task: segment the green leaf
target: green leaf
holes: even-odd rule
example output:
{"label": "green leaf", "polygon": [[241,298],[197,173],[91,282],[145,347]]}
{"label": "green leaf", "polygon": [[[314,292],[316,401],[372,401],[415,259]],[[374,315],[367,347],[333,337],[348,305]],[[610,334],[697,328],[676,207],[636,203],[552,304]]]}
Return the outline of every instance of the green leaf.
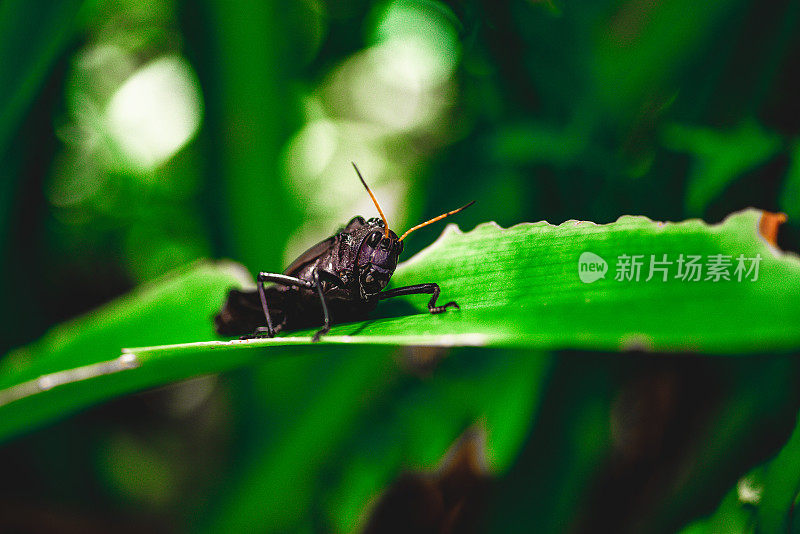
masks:
{"label": "green leaf", "polygon": [[701,214],[714,199],[730,184],[742,174],[773,157],[781,148],[782,140],[778,134],[764,130],[761,126],[751,119],[740,124],[735,130],[723,132],[714,129],[674,125],[664,131],[664,144],[674,150],[688,153],[694,156],[693,168],[689,179],[686,203],[687,211],[692,214]]}
{"label": "green leaf", "polygon": [[[188,341],[207,338],[213,334],[211,319],[230,286],[241,284],[244,277],[239,267],[234,264],[201,262],[183,271],[173,273],[87,315],[56,327],[35,343],[11,352],[0,360],[0,441],[52,419],[126,393],[179,380],[193,375],[216,372],[243,364],[243,360],[226,357],[209,368],[202,358],[191,358],[175,365],[175,361],[168,358],[143,366],[134,358],[127,355],[119,356],[121,347],[129,344]],[[249,355],[239,354],[249,361],[256,357],[258,350]]]}
{"label": "green leaf", "polygon": [[383,490],[390,484],[402,468],[431,474],[438,467],[446,451],[467,427],[474,424],[484,433],[486,466],[491,473],[501,475],[509,470],[535,421],[552,363],[551,356],[524,350],[492,350],[461,349],[450,353],[427,379],[406,378],[375,402],[373,411],[362,417],[357,430],[337,454],[336,485],[324,501],[336,532],[359,532],[359,520],[363,521],[365,503],[375,503]]}
{"label": "green leaf", "polygon": [[231,252],[237,260],[253,266],[272,265],[279,262],[289,231],[295,230],[301,221],[295,195],[284,181],[280,163],[286,139],[293,129],[296,111],[293,93],[289,90],[295,65],[285,60],[292,53],[296,27],[290,27],[287,18],[293,9],[278,1],[249,0],[232,3],[221,0],[204,0],[200,12],[207,10],[209,18],[203,21],[201,38],[203,52],[199,57],[208,61],[201,66],[201,77],[207,80],[204,97],[217,105],[208,107],[207,116],[213,146],[209,146],[207,156],[213,163],[209,181],[220,185],[225,221],[231,221],[230,227],[223,229],[230,239]]}
{"label": "green leaf", "polygon": [[[710,382],[722,380],[727,383],[726,392],[717,394],[717,405],[712,416],[692,433],[692,467],[687,468],[686,479],[693,483],[674,486],[650,512],[646,523],[652,531],[658,525],[678,526],[698,510],[700,503],[711,504],[730,481],[752,466],[752,451],[764,448],[772,430],[783,421],[790,423],[796,415],[791,407],[796,404],[796,363],[793,355],[784,357],[760,354],[753,357],[738,359],[734,362],[715,362]],[[709,523],[710,532],[743,532],[726,526],[753,523],[754,503],[762,492],[763,478],[761,471],[755,471],[741,479],[735,491],[741,493],[742,500],[735,496],[734,502],[723,504]],[[715,386],[708,384],[708,390],[713,391]]]}
{"label": "green leaf", "polygon": [[[738,2],[730,0],[698,4],[689,0],[675,0],[650,6],[626,6],[615,13],[606,30],[601,32],[596,54],[595,74],[598,86],[598,92],[607,108],[613,113],[620,114],[635,108],[632,104],[661,87],[668,86],[694,56],[705,53],[714,30]],[[691,11],[691,18],[685,15]]]}
{"label": "green leaf", "polygon": [[79,27],[81,9],[92,4],[83,0],[65,0],[58,2],[42,2],[27,0],[8,0],[0,4],[0,150],[4,150],[14,130],[36,95],[52,64]]}
{"label": "green leaf", "polygon": [[734,488],[729,491],[717,509],[710,517],[693,522],[682,530],[682,534],[726,533],[736,534],[783,532],[796,532],[797,525],[792,523],[800,490],[800,419],[788,441],[781,451],[772,459],[743,476]]}
{"label": "green leaf", "polygon": [[[48,77],[53,77],[52,66],[76,36],[93,2],[81,0],[42,1],[38,0],[4,0],[0,5],[0,249],[7,257],[0,265],[0,293],[14,301],[16,294],[13,284],[19,280],[12,259],[19,252],[9,247],[18,231],[14,226],[15,214],[18,210],[30,210],[31,206],[22,202],[18,190],[27,174],[22,163],[32,157],[47,167],[46,159],[49,149],[43,150],[52,134],[50,124],[44,127],[45,131],[21,127],[27,115],[41,115],[42,111],[35,108],[35,101]],[[15,338],[12,334],[20,330],[21,322],[11,316],[0,329],[0,333],[6,340]]]}
{"label": "green leaf", "polygon": [[759,474],[758,469],[740,480],[736,487],[727,493],[719,507],[710,517],[695,521],[680,530],[680,534],[749,534],[754,532],[754,516],[756,509],[752,502],[748,498],[757,499],[758,495],[753,488]]}
{"label": "green leaf", "polygon": [[528,351],[489,351],[465,349],[454,352],[438,364],[435,373],[422,379],[404,371],[392,347],[334,346],[314,354],[310,349],[296,357],[270,361],[272,373],[288,366],[313,366],[274,402],[284,416],[267,417],[272,439],[263,441],[251,457],[236,459],[247,467],[210,517],[202,523],[202,532],[281,532],[302,530],[296,525],[322,506],[336,532],[358,531],[366,503],[373,503],[403,468],[432,474],[447,451],[465,428],[477,423],[485,438],[485,460],[492,473],[504,473],[518,452],[534,420],[551,358]]}
{"label": "green leaf", "polygon": [[780,208],[789,218],[794,219],[800,218],[800,141],[794,141],[790,148],[790,164],[787,172],[782,191],[779,198]]}
{"label": "green leaf", "polygon": [[795,504],[800,493],[800,418],[788,442],[776,457],[768,463],[764,472],[763,493],[759,504],[758,517],[760,532],[778,532],[797,531],[790,529],[790,522],[796,509]]}
{"label": "green leaf", "polygon": [[[714,226],[695,220],[678,223],[658,223],[643,217],[624,216],[608,226],[571,220],[556,227],[545,222],[521,224],[508,229],[485,223],[467,234],[450,225],[439,240],[397,268],[394,286],[433,281],[440,283],[443,301],[457,300],[462,308],[431,316],[425,308],[427,296],[412,296],[381,303],[376,319],[335,326],[320,344],[357,344],[515,347],[540,350],[565,349],[683,351],[733,354],[798,349],[800,333],[795,327],[800,317],[800,263],[796,256],[777,251],[758,231],[773,219],[757,210],[745,210]],[[271,339],[168,344],[183,340],[190,341],[210,336],[210,317],[222,302],[225,289],[242,281],[227,268],[204,266],[124,299],[88,317],[52,330],[41,342],[11,355],[0,372],[0,437],[5,437],[43,421],[118,395],[203,374],[223,371],[252,362],[263,354],[255,348],[310,345],[309,331]],[[704,270],[698,282],[675,278],[679,255],[699,255],[705,266],[717,255],[730,256],[729,280],[709,280]],[[607,262],[606,276],[585,284],[579,276],[579,259],[585,251],[594,254],[594,263]],[[619,259],[627,255],[643,260],[639,279],[617,280]],[[738,259],[759,258],[758,275],[734,270]],[[648,281],[650,259],[661,260],[673,261],[665,276],[657,270]],[[164,344],[125,350],[122,356],[112,360],[119,347],[143,341]]]}
{"label": "green leaf", "polygon": [[[672,352],[736,353],[790,350],[800,347],[800,332],[794,326],[800,318],[800,302],[794,297],[800,289],[800,262],[795,255],[779,251],[758,232],[764,213],[752,209],[734,214],[716,226],[697,220],[675,223],[654,222],[645,217],[625,216],[608,226],[570,220],[556,227],[545,222],[520,224],[506,230],[487,222],[464,234],[451,224],[435,243],[399,266],[392,279],[393,287],[435,281],[441,286],[441,301],[457,300],[462,309],[432,316],[425,310],[426,296],[412,296],[380,303],[376,319],[335,326],[321,343],[520,347],[540,349],[645,350]],[[248,350],[252,347],[307,344],[310,331],[269,339],[140,348],[127,351],[141,358],[171,357],[181,353]],[[609,264],[605,277],[586,284],[579,278],[579,257],[587,251]],[[676,278],[679,256],[700,255],[703,266],[699,282]],[[617,280],[619,258],[625,255],[642,257],[639,280]],[[720,253],[731,261],[728,280],[707,279],[706,266]],[[651,280],[649,268],[651,257],[660,262],[667,255],[667,275],[655,269]],[[757,279],[747,275],[751,258],[759,258]],[[743,257],[745,270],[736,274],[739,255]]]}
{"label": "green leaf", "polygon": [[[316,481],[322,469],[344,439],[355,434],[355,429],[373,403],[381,398],[400,373],[388,349],[329,347],[325,353],[306,354],[307,358],[292,358],[294,364],[312,363],[324,372],[310,373],[299,384],[306,385],[283,393],[280,407],[291,417],[266,421],[273,429],[272,439],[264,441],[251,457],[237,459],[248,467],[234,486],[224,495],[219,506],[211,509],[212,515],[200,527],[200,531],[217,532],[278,532],[295,531],[294,524],[306,516],[313,503]],[[295,348],[294,355],[300,356]]]}

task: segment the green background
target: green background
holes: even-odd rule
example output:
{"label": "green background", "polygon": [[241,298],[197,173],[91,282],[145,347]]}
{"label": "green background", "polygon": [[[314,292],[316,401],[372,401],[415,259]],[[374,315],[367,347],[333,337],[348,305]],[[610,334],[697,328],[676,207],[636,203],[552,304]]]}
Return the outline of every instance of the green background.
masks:
{"label": "green background", "polygon": [[[747,206],[788,214],[777,245],[793,252],[800,247],[799,2],[689,1],[562,2],[553,1],[180,1],[110,0],[48,2],[7,0],[0,5],[0,289],[0,352],[39,358],[89,327],[80,319],[65,330],[50,330],[133,290],[118,312],[167,274],[200,258],[230,258],[252,271],[282,269],[290,259],[356,214],[375,214],[349,166],[355,160],[376,192],[392,227],[400,230],[477,198],[456,220],[464,230],[488,220],[505,227],[525,221],[580,219],[609,224],[625,213],[675,221],[699,216],[712,224]],[[393,498],[387,488],[412,476],[424,503],[438,502],[459,436],[485,435],[493,464],[448,489],[477,515],[470,524],[495,531],[583,532],[786,531],[800,478],[796,344],[764,344],[761,330],[730,326],[743,341],[728,351],[724,339],[701,355],[600,351],[613,343],[553,353],[517,348],[302,347],[277,351],[259,350],[228,367],[236,370],[108,402],[46,426],[33,425],[0,447],[0,525],[22,531],[350,531],[364,528],[383,494],[385,517],[409,517],[414,498]],[[208,339],[212,332],[188,331],[179,304],[189,302],[195,319],[214,313],[221,285],[241,277],[214,272],[169,310],[177,320],[124,321],[104,308],[109,330],[91,350]],[[442,229],[430,227],[408,238],[405,259],[432,242]],[[772,325],[796,340],[795,306],[786,305],[786,319]],[[797,287],[787,282],[773,309],[778,318]],[[116,323],[134,333],[121,342]],[[5,372],[17,361],[5,355],[0,364]]]}

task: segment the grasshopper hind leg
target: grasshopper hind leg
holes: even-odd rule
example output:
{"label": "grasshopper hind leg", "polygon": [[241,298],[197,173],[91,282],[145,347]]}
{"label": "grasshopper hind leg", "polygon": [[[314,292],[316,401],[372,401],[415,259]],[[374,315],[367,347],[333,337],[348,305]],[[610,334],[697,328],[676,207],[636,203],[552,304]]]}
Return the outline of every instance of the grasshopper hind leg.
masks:
{"label": "grasshopper hind leg", "polygon": [[[255,290],[245,290],[231,289],[223,306],[214,319],[215,330],[219,335],[227,337],[257,335],[256,337],[263,337],[259,330],[265,326],[265,317],[259,293]],[[265,296],[270,303],[269,309],[271,321],[275,326],[272,331],[279,331],[284,327],[285,319],[283,297],[278,291],[272,288],[267,288]]]}

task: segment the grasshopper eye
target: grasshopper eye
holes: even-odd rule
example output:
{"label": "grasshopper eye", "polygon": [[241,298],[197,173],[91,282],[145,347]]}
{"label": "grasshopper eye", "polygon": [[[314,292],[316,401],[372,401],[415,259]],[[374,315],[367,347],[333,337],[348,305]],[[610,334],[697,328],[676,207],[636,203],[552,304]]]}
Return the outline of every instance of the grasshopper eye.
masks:
{"label": "grasshopper eye", "polygon": [[397,241],[395,246],[396,250],[396,252],[398,255],[402,254],[404,246],[404,243],[401,241]]}
{"label": "grasshopper eye", "polygon": [[378,244],[382,237],[382,232],[373,232],[366,238],[366,244],[374,249]]}

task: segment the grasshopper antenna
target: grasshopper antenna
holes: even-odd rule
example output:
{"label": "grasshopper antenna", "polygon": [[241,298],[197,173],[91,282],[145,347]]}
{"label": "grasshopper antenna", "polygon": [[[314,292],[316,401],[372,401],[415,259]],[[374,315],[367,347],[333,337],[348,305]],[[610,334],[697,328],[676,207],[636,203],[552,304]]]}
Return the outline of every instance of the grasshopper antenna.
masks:
{"label": "grasshopper antenna", "polygon": [[467,204],[457,209],[443,214],[413,227],[405,232],[397,241],[401,241],[411,233],[423,227],[443,219],[447,217],[455,214],[465,209],[476,202],[473,200]]}
{"label": "grasshopper antenna", "polygon": [[370,196],[380,215],[384,223],[385,227],[385,237],[389,237],[389,227],[388,222],[375,196],[366,183],[359,170],[355,163],[351,162],[361,182],[367,191]]}

